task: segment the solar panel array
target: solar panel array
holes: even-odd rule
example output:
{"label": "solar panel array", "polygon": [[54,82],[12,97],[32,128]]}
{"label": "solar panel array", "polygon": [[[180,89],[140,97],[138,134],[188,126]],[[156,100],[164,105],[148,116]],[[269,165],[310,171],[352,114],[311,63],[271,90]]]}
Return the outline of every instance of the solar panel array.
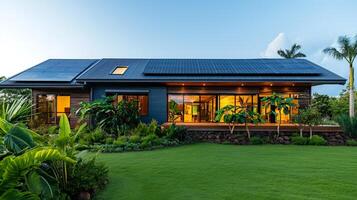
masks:
{"label": "solar panel array", "polygon": [[39,81],[46,82],[44,81],[65,82],[69,82],[71,81],[82,72],[95,62],[98,60],[92,59],[50,59],[33,67],[22,73],[12,78],[11,80],[16,81],[25,81],[23,82]]}
{"label": "solar panel array", "polygon": [[304,59],[151,59],[146,66],[144,70],[144,75],[276,75],[292,75],[296,74],[303,75],[315,75],[320,73],[320,68],[316,67],[316,65]]}

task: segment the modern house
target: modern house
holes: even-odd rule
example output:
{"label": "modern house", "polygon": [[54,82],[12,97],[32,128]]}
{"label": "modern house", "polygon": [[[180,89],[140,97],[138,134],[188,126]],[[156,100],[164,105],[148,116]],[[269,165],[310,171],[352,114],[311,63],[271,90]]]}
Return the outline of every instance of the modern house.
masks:
{"label": "modern house", "polygon": [[[186,123],[208,123],[214,121],[216,110],[227,105],[240,105],[239,96],[252,108],[259,112],[271,123],[275,123],[275,117],[268,114],[269,109],[262,105],[261,99],[275,92],[287,97],[293,97],[295,104],[301,107],[307,106],[311,99],[311,86],[326,84],[345,84],[345,79],[305,59],[50,59],[39,64],[8,79],[0,84],[0,88],[31,88],[38,118],[46,123],[57,123],[60,113],[67,113],[74,124],[76,120],[74,113],[81,101],[92,101],[110,95],[114,95],[118,101],[125,99],[129,101],[137,99],[139,111],[143,121],[149,121],[154,118],[160,123],[168,122],[168,102],[175,101],[178,108],[181,112],[176,121]],[[283,122],[288,123],[298,111],[296,106],[289,114],[282,116]]]}

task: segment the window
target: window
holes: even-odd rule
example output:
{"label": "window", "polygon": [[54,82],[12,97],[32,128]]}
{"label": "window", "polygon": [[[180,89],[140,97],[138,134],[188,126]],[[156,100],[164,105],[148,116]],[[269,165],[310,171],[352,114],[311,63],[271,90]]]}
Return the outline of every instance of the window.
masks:
{"label": "window", "polygon": [[[168,107],[168,112],[170,112],[170,103],[172,106],[171,110],[172,109],[177,109],[178,113],[174,116],[171,116],[175,119],[171,119],[171,120],[175,120],[175,122],[182,122],[183,120],[183,95],[169,95],[168,98],[168,103],[169,109]],[[170,117],[167,118],[170,120]]]}
{"label": "window", "polygon": [[228,105],[240,106],[239,97],[243,99],[243,102],[247,104],[248,107],[257,111],[258,109],[258,95],[218,95],[214,94],[212,95],[204,94],[206,95],[180,94],[168,94],[168,119],[171,123],[170,114],[170,102],[175,102],[176,108],[179,112],[174,116],[175,122],[214,122],[216,114],[217,109],[220,109]]}
{"label": "window", "polygon": [[47,124],[56,123],[59,121],[59,117],[64,113],[68,116],[70,113],[70,96],[65,96],[50,94],[41,94],[37,96],[37,104],[36,102],[37,108],[38,116],[41,121]]}
{"label": "window", "polygon": [[126,71],[128,68],[127,66],[117,66],[113,72],[112,73],[112,74],[117,75],[123,75]]}
{"label": "window", "polygon": [[136,101],[138,103],[137,105],[139,112],[139,113],[141,116],[145,116],[148,115],[148,95],[117,95],[117,101],[119,102],[123,100],[130,101]]}
{"label": "window", "polygon": [[71,114],[70,113],[70,96],[57,96],[57,115],[58,117],[62,115],[61,114],[65,113],[67,115]]}

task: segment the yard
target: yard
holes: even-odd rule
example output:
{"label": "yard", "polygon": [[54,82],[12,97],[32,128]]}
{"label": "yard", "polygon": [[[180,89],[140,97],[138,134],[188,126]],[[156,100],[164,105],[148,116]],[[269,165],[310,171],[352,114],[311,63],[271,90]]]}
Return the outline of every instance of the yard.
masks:
{"label": "yard", "polygon": [[110,182],[107,188],[99,194],[98,199],[153,199],[157,200],[164,199],[213,199],[355,199],[357,195],[357,148],[349,147],[331,147],[266,145],[260,146],[245,146],[210,144],[196,144],[152,151],[105,154],[101,154],[99,159],[110,166]]}

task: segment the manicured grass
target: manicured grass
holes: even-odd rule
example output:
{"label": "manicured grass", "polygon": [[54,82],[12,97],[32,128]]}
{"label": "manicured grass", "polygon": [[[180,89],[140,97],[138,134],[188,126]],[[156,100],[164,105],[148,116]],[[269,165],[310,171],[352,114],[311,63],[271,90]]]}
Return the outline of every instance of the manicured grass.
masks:
{"label": "manicured grass", "polygon": [[101,154],[99,159],[110,165],[110,182],[106,190],[99,194],[98,199],[147,199],[160,200],[173,199],[177,200],[198,199],[303,199],[357,199],[357,148],[351,147],[331,147],[266,145],[260,146],[245,146],[210,144],[195,144],[180,147],[144,152]]}

